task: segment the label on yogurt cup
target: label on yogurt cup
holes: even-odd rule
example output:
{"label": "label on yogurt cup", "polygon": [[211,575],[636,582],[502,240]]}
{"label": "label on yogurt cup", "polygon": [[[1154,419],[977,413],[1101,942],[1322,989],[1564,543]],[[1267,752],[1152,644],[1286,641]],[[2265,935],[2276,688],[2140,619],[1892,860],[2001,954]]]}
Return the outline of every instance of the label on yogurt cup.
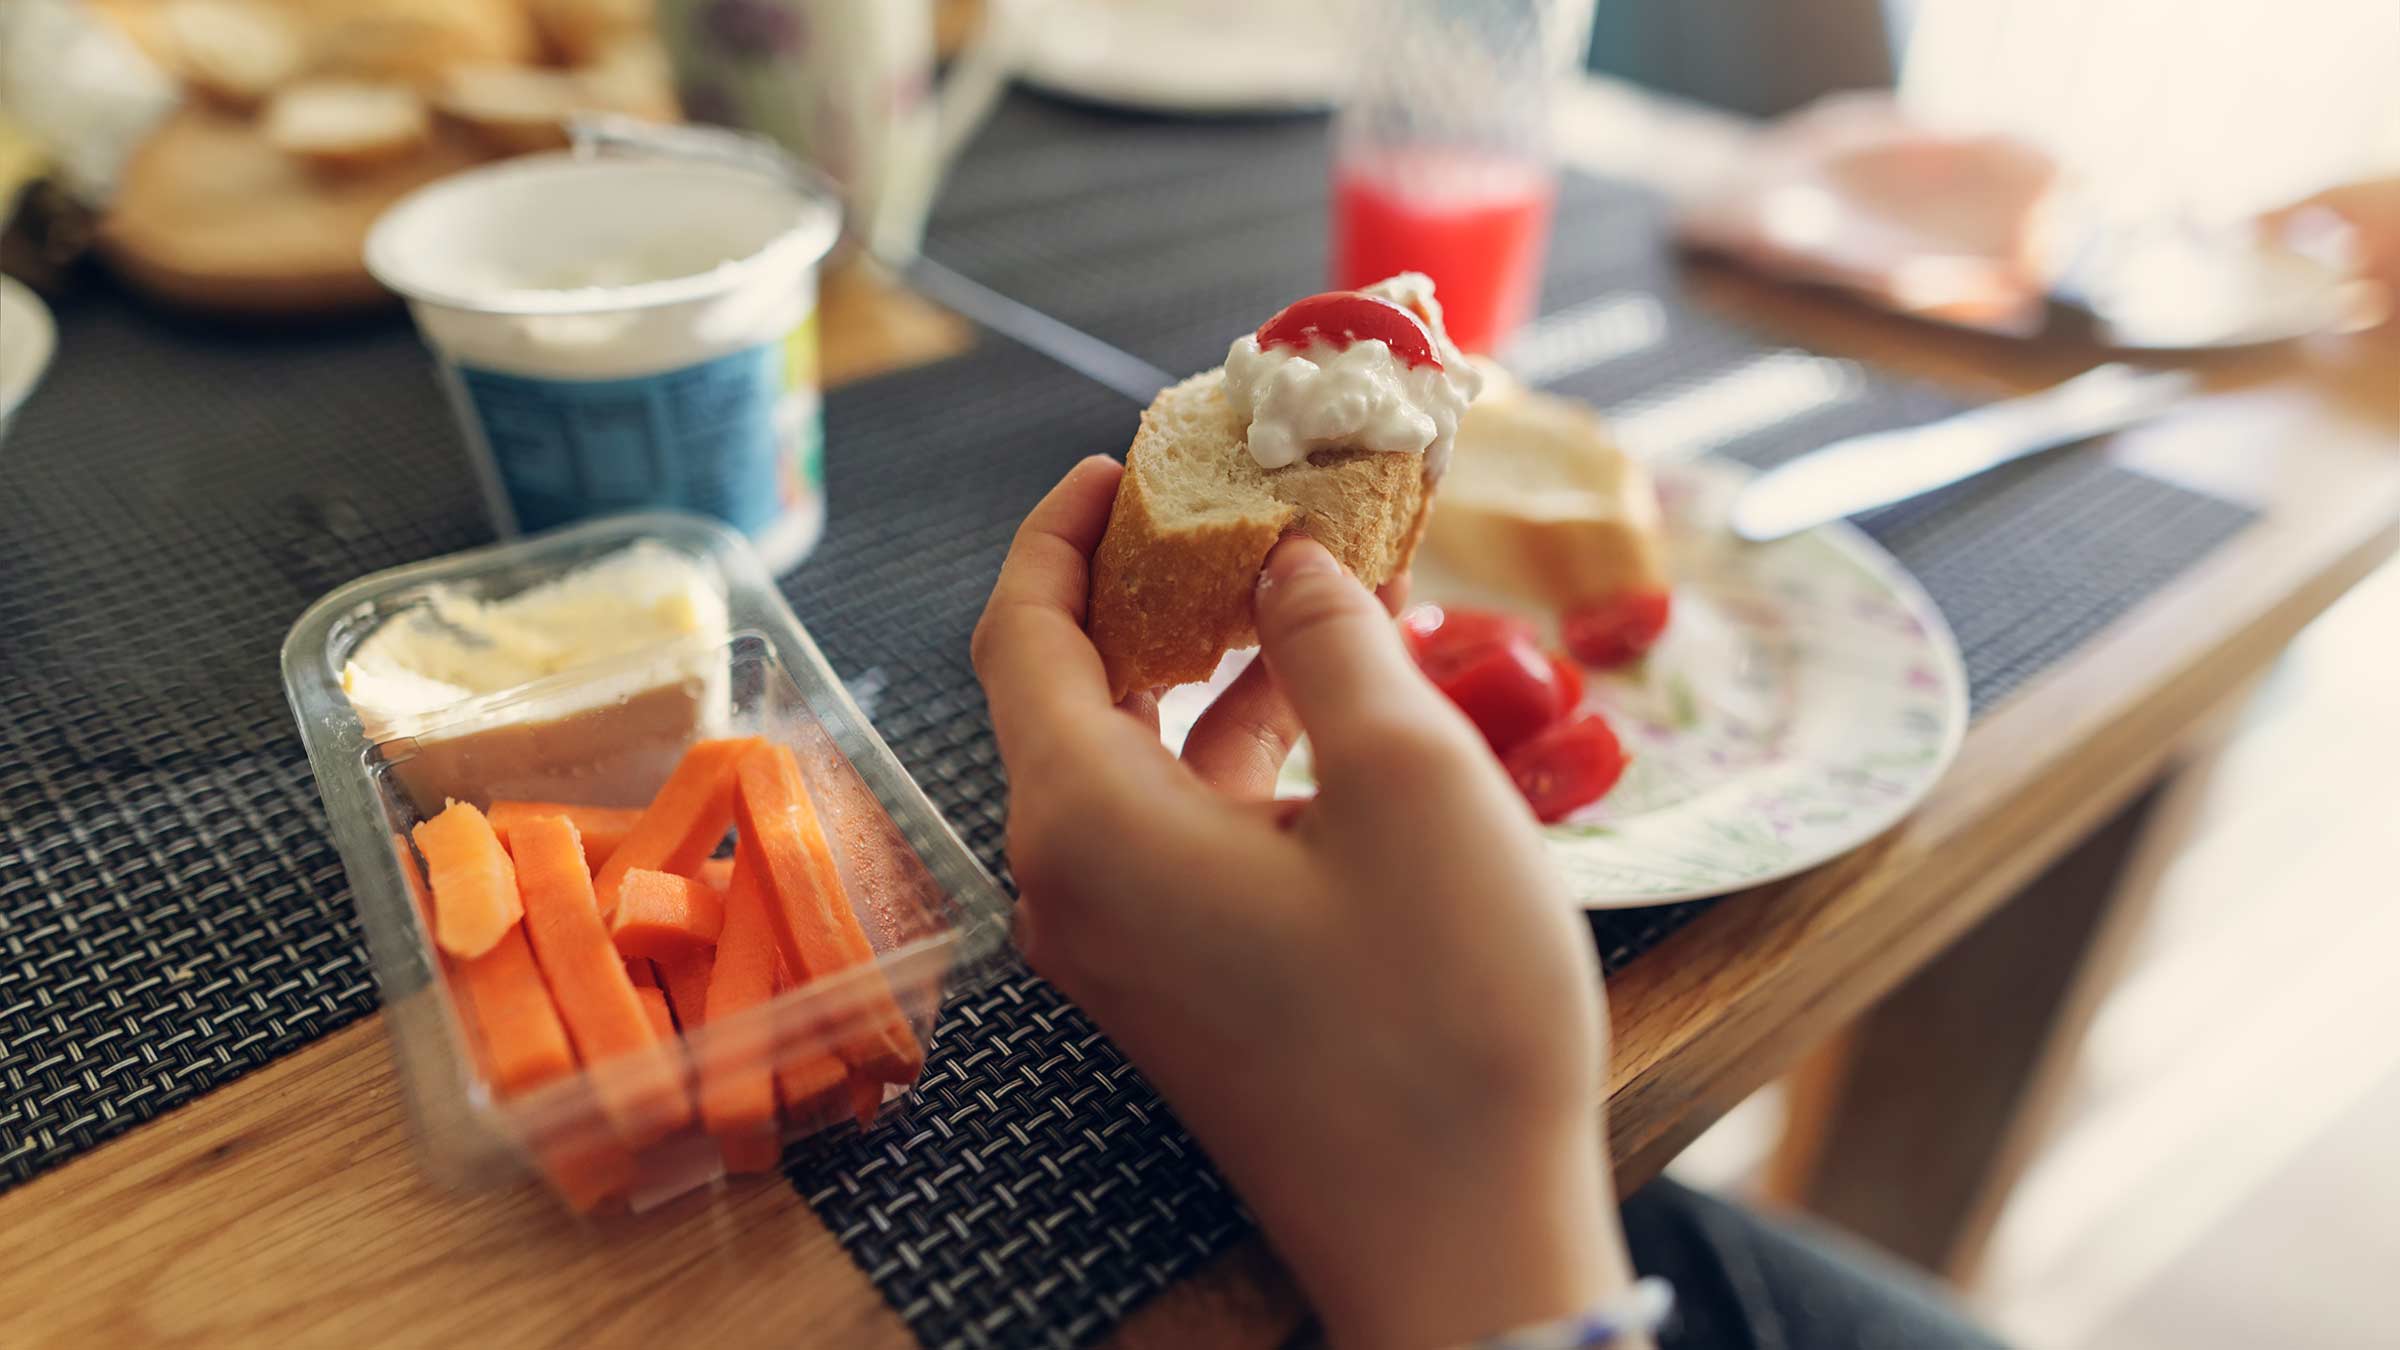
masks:
{"label": "label on yogurt cup", "polygon": [[822,417],[815,370],[814,314],[784,337],[672,370],[620,378],[579,380],[501,372],[459,363],[455,377],[489,453],[490,464],[520,529],[534,532],[600,514],[668,506],[716,516],[755,536],[799,512],[813,509],[822,494]]}

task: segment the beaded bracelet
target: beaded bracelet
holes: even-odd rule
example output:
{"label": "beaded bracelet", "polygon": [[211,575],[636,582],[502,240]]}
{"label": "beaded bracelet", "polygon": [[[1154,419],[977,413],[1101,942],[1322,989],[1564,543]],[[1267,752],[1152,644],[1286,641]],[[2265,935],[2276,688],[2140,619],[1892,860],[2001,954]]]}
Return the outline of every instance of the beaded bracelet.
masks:
{"label": "beaded bracelet", "polygon": [[1656,1276],[1639,1279],[1633,1285],[1583,1313],[1554,1322],[1522,1328],[1474,1343],[1470,1350],[1582,1350],[1614,1344],[1626,1336],[1655,1333],[1664,1324],[1675,1303],[1671,1285]]}

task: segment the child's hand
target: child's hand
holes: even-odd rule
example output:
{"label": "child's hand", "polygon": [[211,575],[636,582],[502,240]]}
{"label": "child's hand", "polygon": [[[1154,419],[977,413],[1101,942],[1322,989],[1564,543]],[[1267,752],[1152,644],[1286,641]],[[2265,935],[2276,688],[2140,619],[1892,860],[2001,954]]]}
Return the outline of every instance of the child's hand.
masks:
{"label": "child's hand", "polygon": [[[1604,1013],[1590,937],[1548,866],[1529,811],[1468,722],[1418,675],[1385,612],[1318,544],[1288,539],[1270,556],[1255,604],[1265,660],[1196,725],[1180,764],[1159,743],[1149,698],[1111,707],[1101,661],[1082,628],[1090,571],[1121,469],[1100,458],[1079,464],[1023,524],[975,636],[973,652],[1012,784],[1008,848],[1020,888],[1019,935],[1032,964],[1084,1007],[1144,1071],[1248,1202],[1340,1344],[1440,1346],[1579,1311],[1627,1280],[1599,1124],[1605,1079]],[[1305,806],[1263,800],[1297,715],[1313,744],[1320,796]]]}

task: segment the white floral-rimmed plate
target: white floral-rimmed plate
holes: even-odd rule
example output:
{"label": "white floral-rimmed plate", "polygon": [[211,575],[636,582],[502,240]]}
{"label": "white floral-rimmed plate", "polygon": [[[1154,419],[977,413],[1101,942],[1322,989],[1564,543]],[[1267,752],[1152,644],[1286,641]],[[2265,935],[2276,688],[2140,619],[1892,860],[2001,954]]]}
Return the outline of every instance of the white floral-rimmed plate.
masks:
{"label": "white floral-rimmed plate", "polygon": [[[1577,902],[1590,909],[1635,907],[1717,895],[1790,876],[1862,845],[1892,826],[1928,793],[1956,753],[1967,723],[1967,681],[1954,637],[1937,609],[1900,565],[1853,527],[1835,523],[1764,546],[1740,544],[1722,526],[1724,509],[1744,472],[1719,463],[1691,463],[1657,468],[1676,576],[1673,617],[1666,635],[1637,671],[1592,676],[1586,702],[1606,715],[1633,758],[1625,776],[1603,800],[1544,831]],[[1413,599],[1509,610],[1549,625],[1552,619],[1526,603],[1464,585],[1421,556]],[[1161,704],[1162,728],[1170,744],[1179,742],[1214,690],[1239,666],[1233,658],[1210,685],[1175,691]],[[1285,769],[1279,792],[1305,796],[1315,786],[1304,745]]]}

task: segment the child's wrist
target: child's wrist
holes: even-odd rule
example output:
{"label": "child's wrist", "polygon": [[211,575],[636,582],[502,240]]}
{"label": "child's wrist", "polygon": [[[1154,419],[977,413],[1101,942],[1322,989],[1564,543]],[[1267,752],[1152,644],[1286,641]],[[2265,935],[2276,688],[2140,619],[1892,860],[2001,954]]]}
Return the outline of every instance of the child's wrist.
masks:
{"label": "child's wrist", "polygon": [[1615,1205],[1607,1160],[1587,1139],[1549,1163],[1488,1170],[1472,1184],[1472,1197],[1432,1214],[1384,1216],[1382,1241],[1338,1255],[1338,1272],[1312,1280],[1302,1271],[1333,1346],[1438,1347],[1474,1344],[1479,1337],[1576,1317],[1633,1288],[1634,1279]]}

